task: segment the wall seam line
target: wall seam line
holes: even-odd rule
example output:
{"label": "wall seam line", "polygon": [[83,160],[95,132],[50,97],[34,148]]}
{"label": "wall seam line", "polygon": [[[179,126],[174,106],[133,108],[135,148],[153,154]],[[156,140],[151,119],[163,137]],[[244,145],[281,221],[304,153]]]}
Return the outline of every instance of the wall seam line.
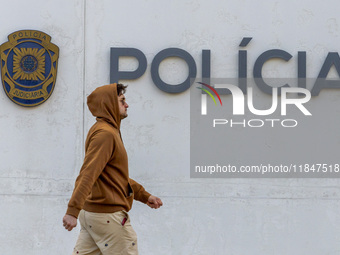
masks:
{"label": "wall seam line", "polygon": [[82,133],[82,140],[81,145],[82,143],[81,149],[82,153],[81,154],[83,159],[85,155],[83,154],[85,153],[83,149],[84,148],[85,130],[85,121],[86,101],[86,77],[86,9],[87,5],[86,4],[86,0],[84,0],[84,4],[83,15],[84,18],[83,23],[83,46],[84,48],[83,53],[84,51],[83,60],[83,110]]}

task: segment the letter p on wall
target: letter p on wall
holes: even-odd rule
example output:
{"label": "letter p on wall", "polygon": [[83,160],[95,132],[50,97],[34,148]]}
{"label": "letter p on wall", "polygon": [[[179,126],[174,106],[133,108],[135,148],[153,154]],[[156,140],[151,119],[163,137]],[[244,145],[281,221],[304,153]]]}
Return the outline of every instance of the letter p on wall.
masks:
{"label": "letter p on wall", "polygon": [[[110,82],[112,83],[116,83],[120,80],[130,80],[137,79],[142,76],[145,72],[147,67],[147,61],[145,56],[143,52],[137,49],[133,48],[111,48],[110,55]],[[133,57],[137,59],[138,63],[139,64],[137,69],[133,71],[119,71],[119,58],[124,56],[127,57]]]}

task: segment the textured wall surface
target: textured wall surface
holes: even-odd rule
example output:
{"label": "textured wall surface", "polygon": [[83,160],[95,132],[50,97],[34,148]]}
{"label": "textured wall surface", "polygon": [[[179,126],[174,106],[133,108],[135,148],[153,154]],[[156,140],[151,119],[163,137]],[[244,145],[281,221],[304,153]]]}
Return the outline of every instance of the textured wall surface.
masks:
{"label": "textured wall surface", "polygon": [[[53,41],[60,49],[57,83],[50,99],[38,107],[28,108],[17,106],[9,100],[1,88],[0,95],[0,255],[71,254],[79,229],[68,232],[63,229],[62,221],[84,153],[84,141],[87,131],[94,121],[86,106],[86,97],[98,86],[110,83],[110,47],[136,47],[144,53],[148,62],[147,70],[141,78],[124,82],[128,84],[127,101],[130,105],[129,117],[122,122],[122,135],[129,155],[130,175],[144,185],[148,191],[162,198],[165,206],[159,210],[152,210],[137,201],[131,211],[132,223],[138,235],[140,255],[190,254],[197,255],[219,254],[248,255],[324,254],[331,255],[340,254],[340,192],[338,179],[190,179],[189,91],[173,95],[162,92],[153,84],[150,73],[150,65],[155,55],[164,48],[176,47],[186,50],[194,57],[197,67],[197,77],[201,76],[201,55],[203,49],[211,49],[211,77],[237,77],[239,44],[243,37],[254,37],[248,47],[248,72],[251,73],[256,58],[264,51],[274,48],[286,50],[296,58],[298,51],[307,51],[307,77],[316,78],[329,51],[340,52],[339,41],[338,1],[233,0],[229,1],[179,0],[172,1],[140,0],[125,1],[99,0],[37,0],[33,1],[13,0],[0,0],[2,11],[0,18],[0,42],[4,43],[11,32],[24,29],[40,30],[50,35]],[[162,80],[177,85],[187,77],[188,68],[184,62],[173,57],[162,62],[160,72]],[[269,77],[297,77],[297,60],[286,63],[274,59],[270,65],[264,65],[263,75]],[[319,104],[327,100],[340,104],[340,91],[326,90],[316,99]],[[123,58],[120,64],[121,70],[134,70],[138,64],[132,58]],[[333,128],[329,135],[340,141]]]}

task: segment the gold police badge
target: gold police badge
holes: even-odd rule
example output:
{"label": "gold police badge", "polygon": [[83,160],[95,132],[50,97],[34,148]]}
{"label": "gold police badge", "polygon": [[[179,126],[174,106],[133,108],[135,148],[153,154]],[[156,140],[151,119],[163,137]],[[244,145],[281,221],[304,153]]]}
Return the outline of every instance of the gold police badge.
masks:
{"label": "gold police badge", "polygon": [[14,102],[22,106],[35,106],[41,104],[47,100],[53,92],[56,80],[58,59],[59,55],[59,47],[50,42],[52,38],[44,32],[32,30],[22,30],[13,33],[8,36],[8,42],[3,43],[0,47],[1,67],[1,74],[3,87],[8,97]]}

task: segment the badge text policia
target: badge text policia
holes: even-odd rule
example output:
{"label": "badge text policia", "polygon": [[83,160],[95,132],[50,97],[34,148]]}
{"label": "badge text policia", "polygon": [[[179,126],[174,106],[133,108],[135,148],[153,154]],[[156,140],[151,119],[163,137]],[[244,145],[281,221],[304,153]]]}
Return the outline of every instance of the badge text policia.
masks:
{"label": "badge text policia", "polygon": [[8,36],[8,42],[3,43],[0,47],[1,57],[1,74],[3,87],[8,97],[14,102],[22,106],[36,106],[46,101],[52,93],[56,82],[57,68],[59,53],[59,47],[51,43],[51,37],[43,32],[32,30],[22,30],[13,33]]}

